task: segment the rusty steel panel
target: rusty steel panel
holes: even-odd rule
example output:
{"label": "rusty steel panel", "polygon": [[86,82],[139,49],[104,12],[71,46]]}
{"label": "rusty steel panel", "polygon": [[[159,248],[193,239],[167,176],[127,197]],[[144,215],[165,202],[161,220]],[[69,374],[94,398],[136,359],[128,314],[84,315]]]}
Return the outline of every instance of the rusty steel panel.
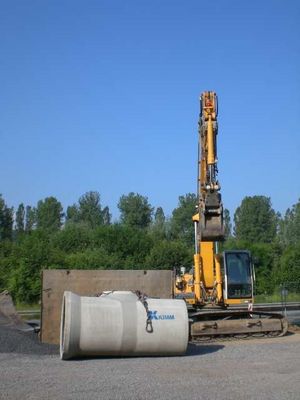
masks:
{"label": "rusty steel panel", "polygon": [[61,305],[64,291],[71,291],[79,295],[86,296],[92,296],[100,293],[106,290],[139,290],[151,297],[168,298],[172,298],[172,271],[162,270],[44,270],[42,273],[42,296],[41,319],[41,342],[59,344],[60,321]]}

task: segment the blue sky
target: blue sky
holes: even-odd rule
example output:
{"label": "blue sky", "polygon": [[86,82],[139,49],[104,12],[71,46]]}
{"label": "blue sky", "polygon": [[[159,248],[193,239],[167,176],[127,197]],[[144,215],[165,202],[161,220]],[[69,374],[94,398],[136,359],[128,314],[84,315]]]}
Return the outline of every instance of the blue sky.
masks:
{"label": "blue sky", "polygon": [[179,195],[196,191],[198,98],[203,90],[215,90],[219,97],[219,174],[224,204],[232,213],[246,195],[270,195],[275,210],[283,212],[300,198],[300,111],[300,2],[291,0],[240,1],[236,0],[194,1],[159,0],[145,1],[91,1],[20,0],[16,1],[1,1],[0,26],[0,183],[0,190],[8,204],[16,206],[21,202],[34,206],[39,199],[54,195],[66,206],[77,201],[80,195],[90,190],[100,191],[103,205],[109,205],[114,217],[118,216],[117,204],[119,197],[132,191],[147,196],[153,206],[162,206],[169,215],[177,204]]}

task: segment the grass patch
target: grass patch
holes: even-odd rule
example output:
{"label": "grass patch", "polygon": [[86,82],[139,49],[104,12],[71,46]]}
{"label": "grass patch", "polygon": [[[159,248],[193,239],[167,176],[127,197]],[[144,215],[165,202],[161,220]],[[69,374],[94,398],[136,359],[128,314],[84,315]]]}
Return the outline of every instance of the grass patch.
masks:
{"label": "grass patch", "polygon": [[[41,309],[40,305],[36,303],[32,304],[24,303],[17,303],[15,306],[16,309],[18,313],[21,313],[20,315],[22,320],[26,322],[26,321],[31,320],[40,319],[41,315]],[[23,311],[30,311],[30,313],[28,313],[22,314],[22,310]]]}
{"label": "grass patch", "polygon": [[17,311],[22,311],[31,310],[35,313],[39,313],[41,310],[41,306],[37,303],[32,304],[24,303],[16,303],[15,306]]}
{"label": "grass patch", "polygon": [[[282,298],[280,294],[276,293],[277,294],[263,295],[256,295],[255,298],[255,303],[278,303],[282,302]],[[286,297],[285,301],[290,302],[300,302],[300,293],[288,293],[287,297]]]}

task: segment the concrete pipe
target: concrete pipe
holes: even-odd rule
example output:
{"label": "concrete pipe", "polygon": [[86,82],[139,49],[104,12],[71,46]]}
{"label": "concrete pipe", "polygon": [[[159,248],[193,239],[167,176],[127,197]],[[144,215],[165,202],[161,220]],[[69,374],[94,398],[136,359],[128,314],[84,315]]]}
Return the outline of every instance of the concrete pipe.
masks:
{"label": "concrete pipe", "polygon": [[188,317],[186,305],[183,300],[146,298],[146,304],[141,301],[135,293],[126,291],[117,291],[104,293],[99,297],[81,297],[71,292],[65,291],[63,296],[60,337],[60,355],[63,360],[75,357],[90,356],[154,356],[183,355],[186,351],[188,340]]}

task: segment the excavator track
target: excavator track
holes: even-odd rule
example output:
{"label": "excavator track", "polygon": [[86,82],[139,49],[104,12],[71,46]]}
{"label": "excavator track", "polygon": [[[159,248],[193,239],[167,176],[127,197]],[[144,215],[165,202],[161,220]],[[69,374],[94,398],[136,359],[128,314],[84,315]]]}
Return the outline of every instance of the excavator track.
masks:
{"label": "excavator track", "polygon": [[212,312],[210,311],[206,312],[199,311],[190,314],[190,335],[192,341],[203,341],[239,339],[244,339],[264,337],[269,337],[284,336],[288,330],[288,320],[280,314],[276,313],[261,312],[253,311],[249,312],[237,310],[227,311]]}
{"label": "excavator track", "polygon": [[246,340],[261,339],[273,338],[285,336],[280,332],[268,332],[270,333],[264,332],[266,333],[258,334],[249,334],[239,335],[239,334],[228,336],[230,335],[208,336],[204,336],[190,339],[190,343],[197,344],[208,343],[212,343],[229,342],[238,340],[242,341]]}

